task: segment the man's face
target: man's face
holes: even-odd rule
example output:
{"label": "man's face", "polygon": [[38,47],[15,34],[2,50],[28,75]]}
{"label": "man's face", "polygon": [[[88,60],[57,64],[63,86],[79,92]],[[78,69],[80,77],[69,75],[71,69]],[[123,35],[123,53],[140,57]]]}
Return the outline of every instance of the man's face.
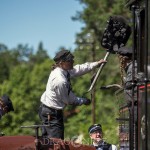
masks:
{"label": "man's face", "polygon": [[90,136],[93,141],[98,142],[102,140],[102,132],[100,131],[96,131],[92,133],[91,132]]}
{"label": "man's face", "polygon": [[72,61],[67,61],[61,62],[61,66],[64,70],[68,70],[73,69],[74,60],[70,60]]}

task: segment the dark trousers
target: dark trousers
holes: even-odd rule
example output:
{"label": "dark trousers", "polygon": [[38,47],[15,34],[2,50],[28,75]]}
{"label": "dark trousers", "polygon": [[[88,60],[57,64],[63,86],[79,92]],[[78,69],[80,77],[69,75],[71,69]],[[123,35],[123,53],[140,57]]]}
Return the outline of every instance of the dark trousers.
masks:
{"label": "dark trousers", "polygon": [[[63,112],[62,110],[58,110],[54,109],[48,107],[43,104],[42,103],[39,109],[39,116],[42,121],[42,124],[45,125],[51,125],[47,127],[43,127],[42,130],[42,136],[45,136],[51,138],[55,138],[64,139],[64,127],[63,116]],[[49,118],[51,119],[48,119],[48,114],[50,116]]]}

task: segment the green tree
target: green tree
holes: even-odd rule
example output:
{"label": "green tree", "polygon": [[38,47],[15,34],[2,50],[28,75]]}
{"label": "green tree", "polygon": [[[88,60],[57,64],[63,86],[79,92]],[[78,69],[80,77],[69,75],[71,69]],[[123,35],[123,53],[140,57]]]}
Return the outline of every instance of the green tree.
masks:
{"label": "green tree", "polygon": [[[34,64],[36,65],[32,68],[29,67],[30,63],[29,65],[25,64],[21,64],[13,68],[14,69],[10,72],[10,76],[9,80],[5,80],[0,86],[0,89],[1,93],[7,93],[10,97],[12,100],[14,107],[15,111],[8,114],[8,116],[3,118],[1,121],[1,125],[0,126],[4,131],[6,135],[11,135],[34,134],[34,130],[28,129],[30,130],[21,129],[20,126],[26,125],[41,124],[41,123],[38,116],[38,109],[40,105],[40,98],[45,89],[46,84],[50,70],[51,62],[52,64],[51,60],[47,59],[44,61],[39,65],[40,64]],[[9,129],[8,127],[9,124]]]}
{"label": "green tree", "polygon": [[[38,108],[40,104],[40,98],[45,89],[47,81],[51,68],[53,61],[48,56],[46,51],[43,46],[41,41],[35,54],[33,51],[33,49],[28,47],[28,45],[20,45],[16,48],[9,51],[5,45],[0,45],[0,67],[2,67],[0,74],[1,78],[0,79],[0,94],[8,93],[12,100],[15,108],[15,112],[12,112],[2,119],[0,126],[4,131],[8,135],[34,134],[34,131],[24,129],[24,130],[19,127],[25,125],[39,124],[41,123],[38,116]],[[106,52],[101,46],[101,38],[108,19],[113,15],[122,15],[129,19],[130,15],[126,10],[123,0],[78,0],[83,6],[83,11],[77,13],[73,20],[79,21],[83,22],[85,26],[82,28],[80,33],[77,33],[76,42],[77,46],[73,53],[75,56],[75,64],[80,64],[89,61],[93,61],[92,54],[92,49],[94,48],[96,55],[94,60],[99,60],[105,56]],[[102,124],[105,136],[108,142],[116,144],[118,143],[118,137],[117,133],[118,127],[118,123],[116,122],[116,118],[118,114],[118,103],[114,94],[116,89],[105,91],[100,90],[100,86],[107,85],[117,83],[121,83],[119,71],[118,59],[115,55],[111,54],[108,59],[108,61],[103,70],[95,86],[96,92],[95,101],[96,99],[96,122]],[[89,138],[87,131],[92,122],[91,113],[91,106],[83,106],[78,107],[72,106],[67,106],[64,113],[65,125],[65,137],[69,138],[73,137],[77,135],[83,134],[86,145]],[[89,73],[79,78],[72,80],[73,90],[78,96],[82,96],[90,98],[91,94],[90,92],[86,94],[85,93],[90,87],[91,78],[93,74]],[[90,41],[90,43],[86,43],[84,40],[90,32],[93,41]],[[10,58],[8,62],[6,58]]]}
{"label": "green tree", "polygon": [[44,60],[49,58],[49,57],[46,50],[43,48],[43,44],[41,41],[38,46],[38,48],[36,54],[31,54],[30,57],[30,62],[31,64],[40,63],[44,61]]}

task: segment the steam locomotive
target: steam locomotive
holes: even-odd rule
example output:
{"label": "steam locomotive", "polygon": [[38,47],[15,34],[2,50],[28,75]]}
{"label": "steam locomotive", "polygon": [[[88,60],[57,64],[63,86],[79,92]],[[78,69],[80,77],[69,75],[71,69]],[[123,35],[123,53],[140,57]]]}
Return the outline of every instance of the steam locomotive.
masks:
{"label": "steam locomotive", "polygon": [[[129,149],[130,150],[150,150],[150,82],[150,69],[150,15],[150,1],[148,0],[126,0],[126,7],[128,7],[132,14],[132,20],[133,26],[132,30],[133,32],[132,37],[133,61],[137,60],[137,72],[138,74],[142,74],[142,76],[141,80],[137,80],[135,83],[135,74],[132,75],[132,84],[137,86],[137,91],[136,93],[132,93],[132,95],[136,94],[137,98],[137,104],[136,102],[135,104],[133,99],[132,102],[131,106],[127,106],[125,103],[124,97],[123,95],[123,91],[118,91],[117,94],[120,99],[119,107],[120,107],[119,111],[120,117],[118,118],[119,124],[119,131],[120,149],[125,150]],[[133,73],[135,70],[135,68],[133,68]]]}
{"label": "steam locomotive", "polygon": [[[125,98],[123,94],[123,90],[119,89],[116,93],[118,97],[119,101],[119,118],[117,118],[119,125],[119,144],[120,150],[150,150],[150,82],[150,24],[150,0],[125,0],[126,7],[128,7],[132,14],[132,21],[133,25],[132,32],[132,41],[133,57],[133,61],[137,60],[137,73],[142,74],[143,78],[135,82],[134,78],[136,77],[134,73],[133,76],[132,84],[137,86],[137,90],[136,94],[137,98],[137,104],[133,100],[130,106],[125,103]],[[33,126],[30,128],[34,128],[36,132],[36,137],[28,136],[16,136],[12,137],[6,136],[0,136],[0,149],[22,150],[29,149],[27,150],[34,149],[38,149],[36,150],[43,149],[47,150],[50,149],[65,150],[69,149],[73,150],[77,149],[80,150],[93,150],[95,149],[89,146],[75,144],[68,141],[62,141],[57,139],[53,139],[49,140],[48,139],[44,139],[38,136],[38,128],[41,126]],[[132,71],[134,72],[135,67]],[[131,94],[134,96],[135,93]]]}

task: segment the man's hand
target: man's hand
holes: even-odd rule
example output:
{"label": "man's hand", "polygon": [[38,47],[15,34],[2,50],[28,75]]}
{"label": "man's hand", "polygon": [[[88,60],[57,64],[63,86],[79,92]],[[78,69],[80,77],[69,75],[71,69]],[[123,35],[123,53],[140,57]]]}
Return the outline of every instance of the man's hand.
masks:
{"label": "man's hand", "polygon": [[90,105],[91,104],[91,100],[86,98],[85,97],[84,104],[85,105]]}
{"label": "man's hand", "polygon": [[84,97],[80,98],[82,97],[77,97],[77,99],[74,104],[79,106],[84,104],[85,105],[90,105],[91,101],[91,100],[87,98],[82,98]]}
{"label": "man's hand", "polygon": [[98,61],[98,65],[101,65],[103,63],[107,63],[107,61],[102,59]]}

